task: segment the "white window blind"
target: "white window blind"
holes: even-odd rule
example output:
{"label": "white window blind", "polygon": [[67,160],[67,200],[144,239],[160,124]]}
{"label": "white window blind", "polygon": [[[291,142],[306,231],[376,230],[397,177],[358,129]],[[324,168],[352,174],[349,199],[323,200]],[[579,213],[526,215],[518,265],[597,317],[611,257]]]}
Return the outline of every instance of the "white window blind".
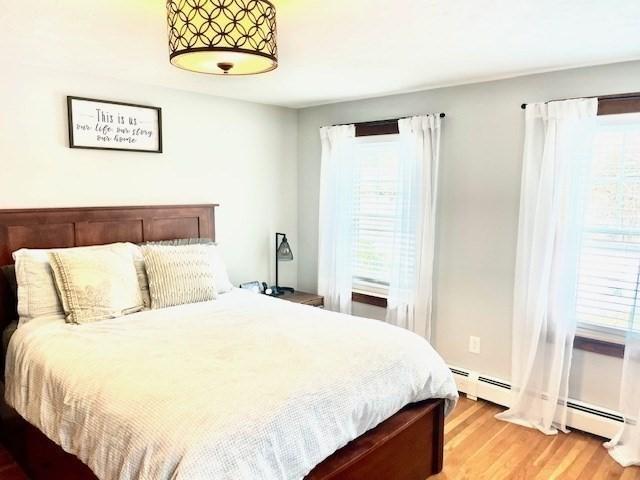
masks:
{"label": "white window blind", "polygon": [[581,326],[597,330],[616,330],[620,332],[630,328],[640,328],[640,287],[640,114],[601,116],[595,143],[591,180],[587,196],[584,227],[578,276],[577,319]]}
{"label": "white window blind", "polygon": [[383,135],[359,138],[356,147],[354,185],[354,210],[353,223],[354,227],[353,284],[354,291],[380,296],[387,294],[391,271],[391,252],[393,239],[394,221],[398,204],[400,172],[398,135]]}

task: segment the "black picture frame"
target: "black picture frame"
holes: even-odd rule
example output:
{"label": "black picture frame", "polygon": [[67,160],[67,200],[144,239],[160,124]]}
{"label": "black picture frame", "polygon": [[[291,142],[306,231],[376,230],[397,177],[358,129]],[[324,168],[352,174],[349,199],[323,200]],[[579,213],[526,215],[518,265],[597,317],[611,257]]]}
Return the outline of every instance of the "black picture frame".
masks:
{"label": "black picture frame", "polygon": [[[107,100],[86,97],[72,96],[67,96],[67,112],[69,148],[76,149],[105,150],[145,153],[163,153],[162,118],[162,109],[158,107]],[[157,149],[143,149],[106,146],[104,147],[78,144],[74,136],[73,102],[75,101],[95,102],[94,103],[129,107],[155,111],[157,116],[158,142]]]}

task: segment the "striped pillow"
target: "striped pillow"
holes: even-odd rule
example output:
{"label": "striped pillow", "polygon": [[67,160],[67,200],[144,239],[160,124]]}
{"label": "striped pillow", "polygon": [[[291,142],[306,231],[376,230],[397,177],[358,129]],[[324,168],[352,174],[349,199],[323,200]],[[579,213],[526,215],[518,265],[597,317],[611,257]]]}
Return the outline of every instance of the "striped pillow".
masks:
{"label": "striped pillow", "polygon": [[215,283],[215,271],[211,255],[206,245],[188,245],[176,246],[144,245],[142,248],[149,285],[149,291],[151,299],[151,309],[157,309],[177,305],[214,300],[217,296],[217,291]]}

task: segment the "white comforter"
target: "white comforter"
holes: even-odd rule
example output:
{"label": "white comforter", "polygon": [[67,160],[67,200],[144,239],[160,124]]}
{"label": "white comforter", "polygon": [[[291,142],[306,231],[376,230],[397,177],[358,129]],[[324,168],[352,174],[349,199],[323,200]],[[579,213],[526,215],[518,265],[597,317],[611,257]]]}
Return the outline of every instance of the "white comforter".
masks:
{"label": "white comforter", "polygon": [[458,397],[451,374],[440,357],[422,337],[381,322],[342,315],[234,289],[211,302],[145,312],[86,325],[68,325],[59,320],[30,322],[20,327],[11,340],[7,359],[6,400],[25,418],[58,444],[84,461],[100,479],[298,479],[339,448],[387,418],[408,403],[434,397],[447,399],[447,412]]}

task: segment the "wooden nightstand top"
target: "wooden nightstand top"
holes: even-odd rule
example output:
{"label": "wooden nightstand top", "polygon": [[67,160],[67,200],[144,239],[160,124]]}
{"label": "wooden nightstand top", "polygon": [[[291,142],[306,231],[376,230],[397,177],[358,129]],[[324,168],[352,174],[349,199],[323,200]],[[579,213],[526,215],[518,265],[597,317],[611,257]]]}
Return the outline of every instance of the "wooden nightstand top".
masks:
{"label": "wooden nightstand top", "polygon": [[277,298],[297,303],[320,307],[324,305],[324,297],[319,295],[300,291],[296,291],[293,293],[285,293]]}

